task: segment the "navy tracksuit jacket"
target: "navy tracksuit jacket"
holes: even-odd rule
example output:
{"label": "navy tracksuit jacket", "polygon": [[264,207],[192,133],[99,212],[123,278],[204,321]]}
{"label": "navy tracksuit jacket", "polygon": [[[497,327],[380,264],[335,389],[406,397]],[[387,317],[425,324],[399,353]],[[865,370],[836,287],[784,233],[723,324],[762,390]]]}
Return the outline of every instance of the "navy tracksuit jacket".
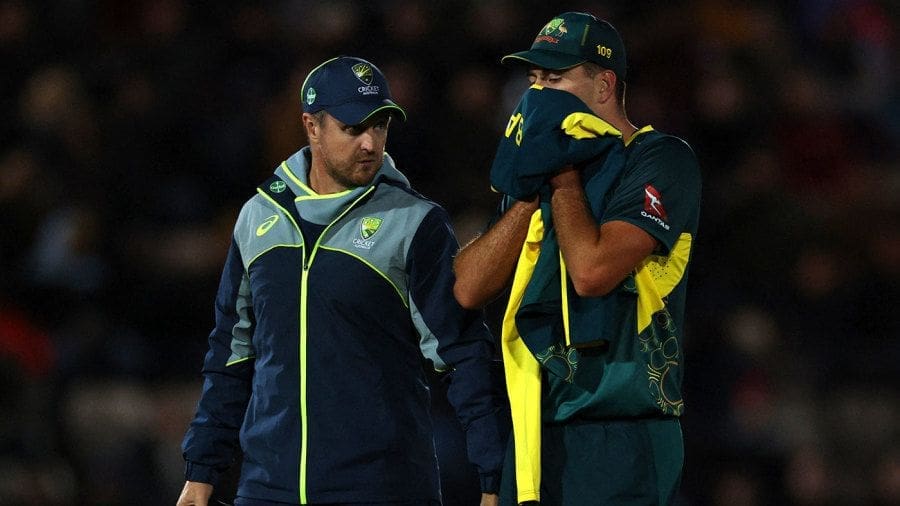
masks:
{"label": "navy tracksuit jacket", "polygon": [[483,491],[497,490],[508,425],[502,388],[490,371],[496,350],[480,312],[465,311],[454,299],[451,258],[459,249],[445,210],[414,192],[387,154],[371,186],[331,195],[317,195],[307,186],[308,146],[285,161],[240,211],[215,304],[216,321],[203,367],[204,385],[196,416],[183,441],[187,480],[213,483],[232,461],[239,445],[244,454],[238,496],[296,504],[441,500],[430,413],[430,399],[422,356],[452,376],[448,396],[466,432],[468,455],[480,473]]}

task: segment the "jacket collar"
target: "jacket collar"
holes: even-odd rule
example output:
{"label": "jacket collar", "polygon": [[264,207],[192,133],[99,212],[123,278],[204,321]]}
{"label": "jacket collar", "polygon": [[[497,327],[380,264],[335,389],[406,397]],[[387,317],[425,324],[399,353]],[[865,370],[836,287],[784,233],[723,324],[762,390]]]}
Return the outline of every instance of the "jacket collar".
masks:
{"label": "jacket collar", "polygon": [[310,147],[306,146],[283,162],[275,171],[276,175],[286,182],[296,197],[295,201],[298,211],[303,219],[320,225],[327,225],[336,219],[351,204],[372,191],[381,183],[387,181],[398,183],[405,187],[410,187],[409,180],[396,168],[392,159],[388,153],[384,153],[383,162],[370,185],[332,194],[321,195],[315,192],[309,185],[308,175],[311,157]]}

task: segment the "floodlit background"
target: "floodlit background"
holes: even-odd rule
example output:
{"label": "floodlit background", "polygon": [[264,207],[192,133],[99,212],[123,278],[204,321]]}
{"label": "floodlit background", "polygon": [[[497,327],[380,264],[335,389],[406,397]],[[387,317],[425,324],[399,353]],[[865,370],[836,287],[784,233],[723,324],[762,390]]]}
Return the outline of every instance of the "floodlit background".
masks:
{"label": "floodlit background", "polygon": [[[685,344],[686,466],[680,505],[900,505],[900,156],[900,84],[897,79],[900,6],[895,0],[695,0],[604,2],[366,0],[304,1],[0,1],[0,505],[173,505],[183,482],[179,444],[199,394],[201,361],[213,320],[213,298],[237,210],[279,162],[303,145],[298,88],[311,67],[339,53],[365,57],[380,66],[411,121],[392,125],[387,149],[419,190],[447,208],[462,243],[484,227],[498,200],[489,190],[487,173],[500,133],[526,82],[523,71],[500,66],[501,55],[527,48],[537,31],[557,12],[582,9],[609,19],[622,33],[629,53],[628,108],[632,121],[683,137],[695,148],[704,176],[702,219],[691,271]],[[435,381],[436,418],[447,505],[466,504],[473,496],[470,470],[460,463],[459,435]],[[497,308],[487,310],[493,326]]]}

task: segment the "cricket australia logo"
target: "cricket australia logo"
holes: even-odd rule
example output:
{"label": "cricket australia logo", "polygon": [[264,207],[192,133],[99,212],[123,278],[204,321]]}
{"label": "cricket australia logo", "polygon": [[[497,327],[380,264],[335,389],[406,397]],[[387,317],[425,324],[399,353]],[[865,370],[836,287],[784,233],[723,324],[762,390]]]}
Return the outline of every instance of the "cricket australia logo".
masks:
{"label": "cricket australia logo", "polygon": [[364,85],[357,88],[358,92],[363,95],[376,95],[380,93],[380,86],[372,84],[374,79],[374,71],[371,65],[363,63],[358,63],[351,68],[354,74]]}
{"label": "cricket australia logo", "polygon": [[543,41],[555,44],[559,42],[559,38],[568,33],[568,31],[564,20],[560,18],[553,18],[539,33],[535,40],[535,42]]}
{"label": "cricket australia logo", "polygon": [[360,229],[359,238],[354,238],[353,243],[355,247],[362,249],[370,249],[375,243],[375,241],[371,239],[378,231],[383,222],[383,218],[373,217],[365,217],[360,220]]}
{"label": "cricket australia logo", "polygon": [[371,85],[373,81],[374,74],[371,66],[367,64],[361,63],[352,66],[352,70],[354,74],[363,84],[367,85]]}

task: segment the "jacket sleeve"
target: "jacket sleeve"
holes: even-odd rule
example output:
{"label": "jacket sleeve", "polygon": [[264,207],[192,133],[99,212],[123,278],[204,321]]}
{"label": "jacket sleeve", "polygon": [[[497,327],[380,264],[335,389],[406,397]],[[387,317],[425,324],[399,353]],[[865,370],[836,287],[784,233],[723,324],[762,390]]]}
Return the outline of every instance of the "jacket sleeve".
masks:
{"label": "jacket sleeve", "polygon": [[495,343],[483,319],[483,312],[467,310],[461,307],[453,296],[454,275],[452,268],[452,260],[459,247],[445,211],[436,206],[422,222],[412,241],[408,259],[410,305],[414,321],[420,334],[423,353],[439,370],[446,369],[449,375],[448,397],[466,434],[468,459],[477,467],[483,492],[496,492],[499,488],[499,479],[510,425],[508,407],[505,401],[500,364],[496,357]]}
{"label": "jacket sleeve", "polygon": [[183,456],[186,462],[185,476],[187,480],[215,484],[220,474],[232,464],[238,454],[239,444],[238,434],[250,398],[253,354],[249,336],[252,336],[254,322],[247,278],[237,246],[233,241],[229,251],[215,302],[215,327],[209,337],[209,349],[205,357],[202,372],[204,382],[195,417],[191,423],[182,443]]}

